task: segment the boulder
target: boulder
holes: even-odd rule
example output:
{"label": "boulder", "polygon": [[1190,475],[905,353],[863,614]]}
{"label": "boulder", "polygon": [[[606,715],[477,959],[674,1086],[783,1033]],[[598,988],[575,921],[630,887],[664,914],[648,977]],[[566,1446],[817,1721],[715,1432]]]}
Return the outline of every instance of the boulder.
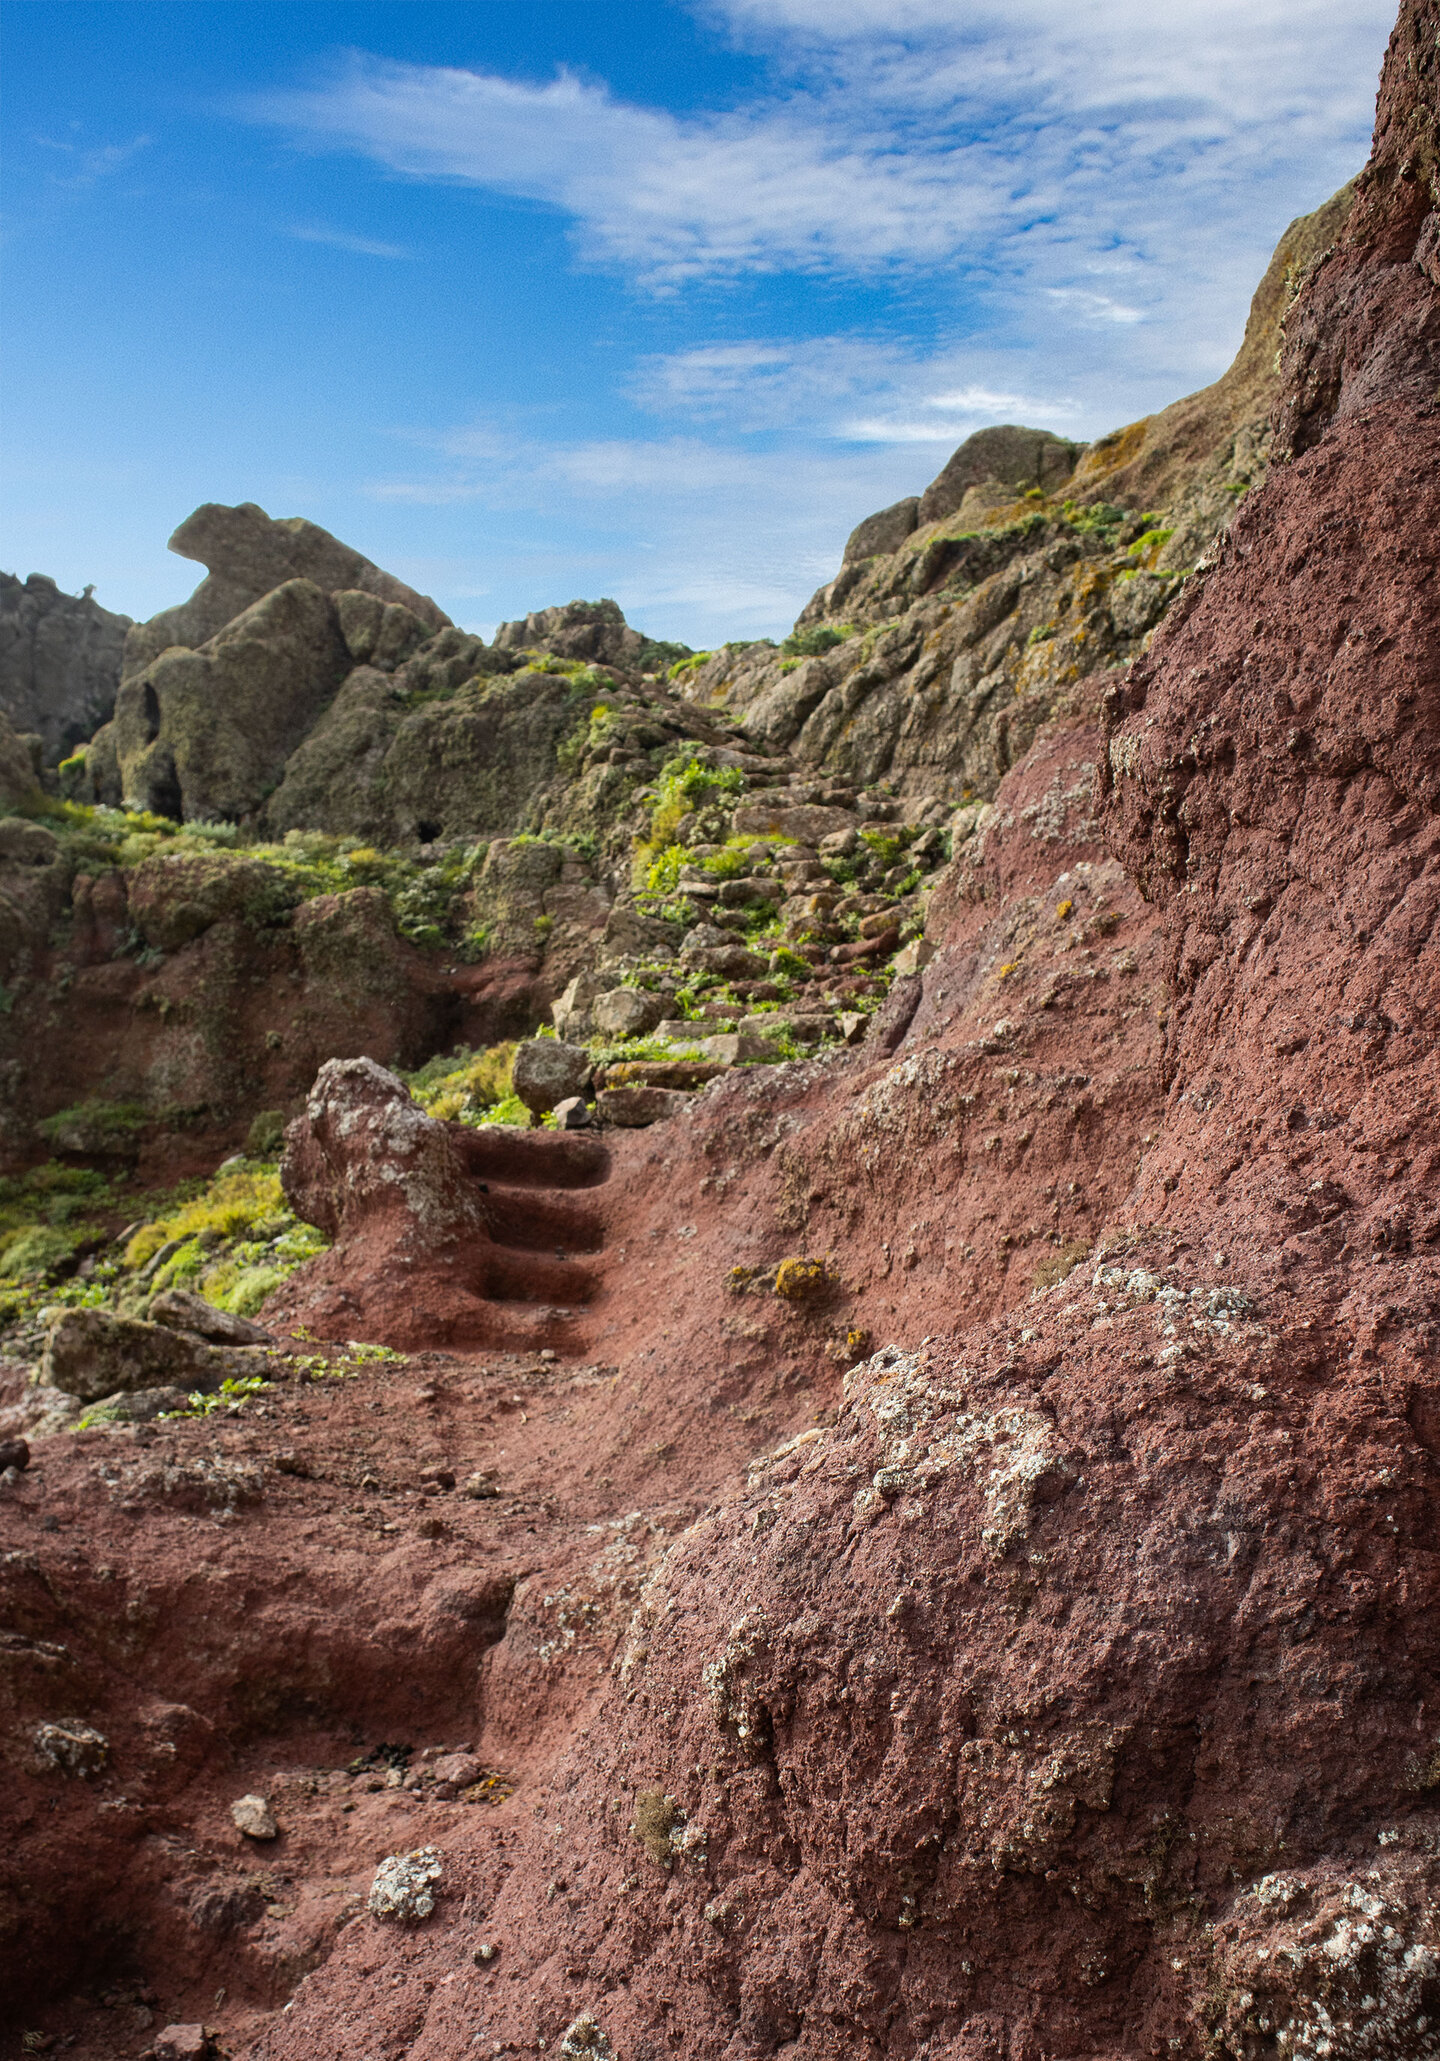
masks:
{"label": "boulder", "polygon": [[956,451],[919,500],[918,518],[920,525],[938,521],[958,510],[968,490],[992,481],[1020,492],[1037,486],[1050,495],[1072,475],[1085,447],[1045,431],[1004,424],[972,434]]}
{"label": "boulder", "polygon": [[514,1092],[535,1117],[547,1114],[560,1102],[582,1094],[590,1078],[591,1060],[583,1048],[546,1038],[526,1041],[518,1046],[512,1070]]}
{"label": "boulder", "polygon": [[843,562],[847,564],[875,555],[893,553],[915,529],[919,520],[919,496],[910,496],[864,519],[851,533],[844,550]]}
{"label": "boulder", "polygon": [[164,1325],[118,1317],[100,1309],[64,1309],[50,1320],[38,1375],[39,1383],[56,1388],[89,1403],[117,1394],[162,1387],[191,1391],[217,1389],[225,1377],[237,1371],[231,1356]]}
{"label": "boulder", "polygon": [[737,835],[777,836],[801,845],[817,847],[822,839],[840,832],[858,830],[857,819],[850,810],[819,804],[788,804],[783,798],[772,802],[750,802],[734,811],[734,830]]}
{"label": "boulder", "polygon": [[377,1241],[377,1249],[403,1259],[489,1238],[488,1219],[452,1128],[425,1115],[400,1079],[368,1058],[327,1061],[320,1069],[302,1115],[288,1126],[280,1169],[281,1187],[297,1215],[339,1241],[363,1232]]}
{"label": "boulder", "polygon": [[598,996],[593,1005],[592,1018],[596,1033],[614,1037],[640,1036],[654,1030],[663,1017],[669,1001],[663,996],[623,987]]}
{"label": "boulder", "polygon": [[216,1307],[197,1294],[172,1287],[152,1299],[148,1308],[148,1320],[174,1329],[193,1334],[213,1343],[236,1345],[274,1345],[274,1335],[261,1326]]}
{"label": "boulder", "polygon": [[679,1114],[693,1098],[685,1092],[656,1086],[638,1085],[604,1090],[597,1098],[597,1111],[602,1121],[622,1127],[643,1127]]}
{"label": "boulder", "polygon": [[33,572],[23,583],[14,575],[0,573],[0,710],[19,731],[39,734],[44,761],[52,766],[91,736],[112,714],[120,677],[124,640],[132,620],[99,607],[88,588],[81,597],[63,593],[52,578]]}
{"label": "boulder", "polygon": [[558,1128],[562,1130],[573,1130],[587,1128],[592,1120],[590,1109],[583,1096],[578,1095],[567,1098],[555,1106],[553,1113]]}

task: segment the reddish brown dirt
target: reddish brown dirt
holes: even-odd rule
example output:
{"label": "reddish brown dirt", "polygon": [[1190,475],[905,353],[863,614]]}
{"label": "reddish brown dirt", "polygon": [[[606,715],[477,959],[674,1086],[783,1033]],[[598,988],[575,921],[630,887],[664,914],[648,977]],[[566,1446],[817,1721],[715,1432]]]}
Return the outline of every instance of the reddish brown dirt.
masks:
{"label": "reddish brown dirt", "polygon": [[[230,2054],[260,2061],[426,2061],[557,2049],[576,2014],[592,2010],[614,2055],[922,2061],[1403,2060],[1440,2053],[1440,1131],[1435,1104],[1440,452],[1433,328],[1436,0],[1408,0],[1385,77],[1375,160],[1343,243],[1293,311],[1289,420],[1309,424],[1096,728],[1052,729],[1014,774],[931,926],[942,946],[898,1043],[714,1084],[683,1118],[606,1144],[578,1186],[567,1140],[419,1141],[414,1207],[360,1194],[327,1261],[288,1285],[278,1316],[434,1351],[333,1384],[280,1389],[262,1417],[51,1442],[0,1509],[7,1616],[5,1964],[16,2020],[75,2036],[84,2061],[145,2050],[137,2011],[212,2022]],[[360,1787],[335,1771],[378,1742],[466,1747],[517,1787],[498,1805]],[[349,1913],[380,1854],[426,1841],[444,1854],[439,1909],[412,1931]],[[32,1726],[80,1717],[112,1739],[110,1766],[89,1782],[36,1771]],[[271,1794],[284,1832],[271,1853],[242,1852],[225,1806],[251,1788]],[[829,1290],[788,1304],[763,1278],[787,1253],[831,1260]],[[496,1469],[501,1495],[478,1504],[419,1483],[429,1466]],[[1331,390],[1306,401],[1307,339],[1341,336]],[[65,1998],[124,1978],[110,2009]]]}

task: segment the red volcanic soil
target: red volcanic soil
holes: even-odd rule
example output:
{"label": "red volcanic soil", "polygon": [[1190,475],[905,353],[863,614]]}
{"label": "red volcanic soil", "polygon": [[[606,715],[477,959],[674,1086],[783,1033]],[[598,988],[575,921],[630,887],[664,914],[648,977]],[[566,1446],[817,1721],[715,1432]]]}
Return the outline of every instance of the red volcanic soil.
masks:
{"label": "red volcanic soil", "polygon": [[[382,1338],[412,1356],[313,1383],[294,1377],[241,1417],[50,1440],[0,1503],[6,1839],[0,1851],[0,1927],[11,2024],[67,2038],[82,2061],[146,2052],[166,2021],[209,2025],[235,2061],[452,2061],[467,2053],[929,2061],[1388,2061],[1440,2054],[1440,1152],[1436,1075],[1440,654],[1436,114],[1440,5],[1410,0],[1391,44],[1372,164],[1344,236],[1291,310],[1281,464],[1105,708],[1051,727],[1012,774],[930,918],[938,956],[856,1052],[716,1082],[679,1119],[601,1140],[469,1134],[429,1122],[365,1065],[325,1069],[287,1151],[287,1182],[338,1241],[267,1313],[325,1339]],[[410,1926],[363,1910],[377,1861],[425,1845],[441,1857],[435,1912]],[[108,1758],[88,1777],[39,1768],[35,1728],[66,1720],[104,1735]],[[280,1835],[260,1846],[233,1829],[228,1805],[250,1791],[271,1799]]]}

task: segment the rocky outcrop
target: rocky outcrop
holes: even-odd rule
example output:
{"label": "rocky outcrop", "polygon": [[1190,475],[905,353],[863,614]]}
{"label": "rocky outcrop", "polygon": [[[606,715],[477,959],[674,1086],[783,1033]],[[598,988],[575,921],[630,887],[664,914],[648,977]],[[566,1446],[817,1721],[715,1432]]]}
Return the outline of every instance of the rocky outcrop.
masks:
{"label": "rocky outcrop", "polygon": [[101,608],[88,588],[82,596],[65,595],[48,576],[33,572],[23,583],[13,575],[0,573],[0,710],[20,732],[39,735],[45,762],[51,767],[89,737],[112,713],[120,675],[123,646],[132,619]]}
{"label": "rocky outcrop", "polygon": [[301,518],[271,519],[257,504],[204,504],[173,532],[168,549],[207,566],[207,576],[189,600],[131,628],[125,644],[124,671],[126,678],[144,671],[162,652],[177,646],[198,649],[266,594],[294,580],[305,580],[330,595],[353,590],[406,609],[434,632],[447,628],[449,620],[436,605],[315,524]]}
{"label": "rocky outcrop", "polygon": [[978,431],[963,443],[918,500],[917,527],[956,516],[984,515],[987,501],[985,488],[1009,489],[998,497],[1005,503],[1034,488],[1052,497],[1071,479],[1084,446],[1047,432],[1009,425]]}
{"label": "rocky outcrop", "polygon": [[616,601],[605,599],[592,603],[579,600],[533,613],[523,619],[499,624],[494,641],[498,650],[538,649],[566,658],[611,665],[633,673],[659,673],[672,664],[693,656],[688,645],[650,639],[628,625]]}
{"label": "rocky outcrop", "polygon": [[199,649],[168,648],[142,672],[128,674],[119,692],[114,720],[90,746],[87,769],[98,799],[178,820],[254,821],[289,760],[326,708],[349,669],[349,657],[331,597],[311,581],[299,579],[281,585],[245,609]]}
{"label": "rocky outcrop", "polygon": [[1334,240],[1352,199],[1350,188],[1289,227],[1255,296],[1240,353],[1219,383],[1087,448],[1018,426],[982,431],[962,445],[923,496],[872,516],[852,533],[839,575],[811,599],[785,645],[732,645],[679,675],[682,691],[696,702],[737,714],[757,743],[855,780],[895,779],[903,792],[952,800],[990,794],[1048,717],[1065,711],[1076,682],[1099,667],[1119,668],[1135,656],[1266,467],[1282,319],[1298,284]]}

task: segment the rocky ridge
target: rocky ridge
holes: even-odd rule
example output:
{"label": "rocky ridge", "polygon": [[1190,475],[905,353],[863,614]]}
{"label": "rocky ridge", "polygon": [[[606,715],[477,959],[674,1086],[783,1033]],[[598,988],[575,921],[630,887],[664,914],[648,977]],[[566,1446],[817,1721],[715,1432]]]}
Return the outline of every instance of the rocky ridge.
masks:
{"label": "rocky ridge", "polygon": [[853,532],[839,574],[812,598],[783,646],[739,645],[699,657],[676,672],[684,694],[698,704],[738,715],[757,742],[857,780],[892,779],[902,793],[959,801],[990,794],[1050,715],[1063,713],[1077,680],[1133,659],[1230,523],[1241,500],[1266,477],[1283,321],[1293,297],[1339,234],[1352,200],[1349,185],[1321,208],[1290,224],[1255,295],[1240,352],[1216,385],[1085,447],[1014,427],[982,431],[962,446],[923,495],[870,518]]}

